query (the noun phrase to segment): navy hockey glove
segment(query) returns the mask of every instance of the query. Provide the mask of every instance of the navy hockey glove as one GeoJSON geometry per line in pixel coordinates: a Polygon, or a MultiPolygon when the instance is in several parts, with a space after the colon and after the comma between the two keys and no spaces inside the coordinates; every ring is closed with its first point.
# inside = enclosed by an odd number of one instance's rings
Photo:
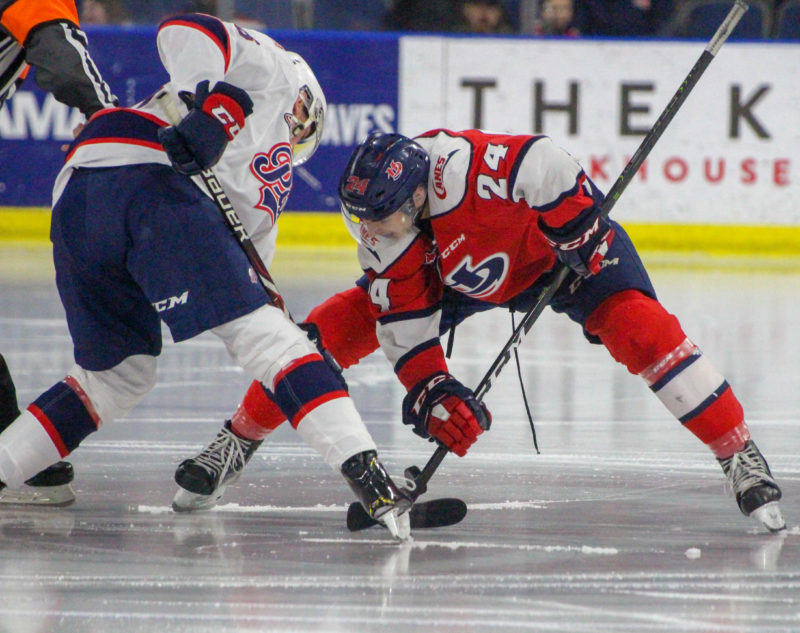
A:
{"type": "Polygon", "coordinates": [[[411,389],[403,400],[403,423],[414,426],[414,432],[424,438],[434,438],[459,456],[464,456],[471,445],[477,440],[477,436],[490,428],[491,415],[486,407],[476,399],[474,393],[449,374],[444,372],[438,372],[420,382],[411,389]]]}
{"type": "Polygon", "coordinates": [[[614,238],[615,231],[605,218],[601,217],[599,208],[593,206],[576,219],[562,227],[554,228],[547,226],[541,216],[538,222],[539,228],[561,262],[584,278],[599,272],[603,266],[603,261],[614,238]]]}
{"type": "Polygon", "coordinates": [[[209,81],[205,80],[197,84],[193,105],[181,122],[176,125],[158,129],[158,138],[168,155],[175,170],[181,174],[194,175],[215,165],[220,159],[229,141],[233,139],[244,126],[246,117],[253,112],[253,102],[245,91],[225,82],[218,82],[209,93],[209,81]]]}

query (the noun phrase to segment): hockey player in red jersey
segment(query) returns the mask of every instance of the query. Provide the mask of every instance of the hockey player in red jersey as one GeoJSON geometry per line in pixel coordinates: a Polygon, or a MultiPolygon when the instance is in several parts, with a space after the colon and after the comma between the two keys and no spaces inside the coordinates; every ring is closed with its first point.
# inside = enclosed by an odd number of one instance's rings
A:
{"type": "MultiPolygon", "coordinates": [[[[663,308],[629,237],[620,225],[599,215],[603,196],[574,159],[545,136],[515,136],[469,131],[433,130],[413,140],[397,134],[373,134],[356,148],[340,181],[339,191],[345,223],[359,243],[358,257],[365,274],[354,288],[331,298],[313,310],[307,320],[316,327],[326,348],[346,368],[380,345],[408,392],[403,404],[403,421],[423,436],[432,436],[462,456],[490,421],[488,413],[448,370],[438,336],[471,314],[498,306],[524,311],[530,308],[553,276],[558,260],[572,270],[549,305],[581,325],[588,341],[601,344],[632,373],[641,376],[667,409],[715,455],[731,484],[741,511],[774,532],[786,528],[778,503],[782,493],[750,435],[741,406],[724,377],[684,333],[676,317],[663,308]]],[[[233,418],[233,427],[260,439],[282,420],[262,389],[253,385],[233,418]]]]}

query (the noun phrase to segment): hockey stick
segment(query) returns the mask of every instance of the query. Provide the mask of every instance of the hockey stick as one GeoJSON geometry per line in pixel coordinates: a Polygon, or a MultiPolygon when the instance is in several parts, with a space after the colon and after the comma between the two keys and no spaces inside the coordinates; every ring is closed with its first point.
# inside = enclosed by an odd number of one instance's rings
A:
{"type": "MultiPolygon", "coordinates": [[[[207,190],[211,195],[218,209],[225,220],[231,232],[240,244],[261,283],[268,295],[272,304],[280,309],[291,319],[291,316],[276,285],[240,219],[213,170],[209,168],[199,174],[207,190]]],[[[168,92],[164,91],[155,98],[165,113],[170,124],[177,125],[183,118],[172,96],[168,92]]]]}
{"type": "MultiPolygon", "coordinates": [[[[744,0],[735,0],[735,3],[674,95],[657,120],[648,132],[601,204],[600,216],[606,218],[671,121],[748,8],[744,0]]],[[[554,278],[541,292],[535,304],[525,315],[475,390],[476,399],[482,400],[503,368],[511,358],[511,353],[519,347],[522,341],[563,283],[570,270],[565,264],[556,265],[554,278]]],[[[423,469],[413,466],[406,469],[405,476],[415,484],[405,491],[414,501],[426,491],[428,481],[449,451],[447,447],[440,444],[423,469]]]]}

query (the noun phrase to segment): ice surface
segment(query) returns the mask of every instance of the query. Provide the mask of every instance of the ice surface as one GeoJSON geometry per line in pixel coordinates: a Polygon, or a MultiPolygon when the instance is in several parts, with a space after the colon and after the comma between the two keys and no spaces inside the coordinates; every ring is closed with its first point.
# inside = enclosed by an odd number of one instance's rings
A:
{"type": "MultiPolygon", "coordinates": [[[[169,511],[176,464],[212,439],[249,384],[214,338],[206,335],[177,346],[168,343],[160,360],[159,385],[128,418],[114,422],[86,440],[73,456],[78,502],[63,509],[0,506],[0,631],[7,633],[399,632],[548,631],[570,633],[763,633],[800,631],[800,459],[800,327],[800,276],[792,273],[703,271],[658,268],[651,271],[662,301],[728,378],[744,405],[753,434],[783,488],[787,532],[771,536],[740,514],[732,498],[725,495],[723,473],[709,452],[675,422],[639,379],[613,363],[603,348],[587,345],[574,323],[547,311],[535,325],[520,353],[542,454],[534,453],[513,364],[509,364],[486,398],[495,422],[465,459],[448,456],[431,481],[426,497],[455,496],[465,499],[470,510],[462,524],[438,530],[415,531],[411,542],[396,544],[379,528],[349,534],[344,518],[351,495],[343,480],[284,426],[269,437],[217,510],[190,516],[169,511]]],[[[23,405],[62,376],[73,360],[59,300],[48,274],[22,277],[0,273],[0,349],[13,369],[23,405]]],[[[434,448],[400,424],[401,387],[378,353],[347,372],[352,394],[393,474],[412,464],[422,467],[434,448]]],[[[468,384],[477,384],[512,330],[508,314],[496,311],[464,324],[456,333],[452,370],[468,384]]],[[[352,268],[288,266],[273,271],[295,315],[302,316],[325,296],[349,286],[352,268]]]]}

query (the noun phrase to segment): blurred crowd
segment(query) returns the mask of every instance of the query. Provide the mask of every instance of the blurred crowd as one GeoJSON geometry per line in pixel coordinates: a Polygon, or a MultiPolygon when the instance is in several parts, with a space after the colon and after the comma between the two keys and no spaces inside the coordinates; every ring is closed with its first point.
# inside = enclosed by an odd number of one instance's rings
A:
{"type": "MultiPolygon", "coordinates": [[[[651,37],[709,37],[725,16],[734,0],[288,0],[77,0],[83,24],[150,24],[177,13],[197,11],[236,21],[244,26],[265,29],[295,28],[300,29],[498,34],[574,37],[595,36],[646,38],[651,37]]],[[[800,39],[800,0],[748,0],[750,8],[737,30],[740,39],[800,39]]]]}

